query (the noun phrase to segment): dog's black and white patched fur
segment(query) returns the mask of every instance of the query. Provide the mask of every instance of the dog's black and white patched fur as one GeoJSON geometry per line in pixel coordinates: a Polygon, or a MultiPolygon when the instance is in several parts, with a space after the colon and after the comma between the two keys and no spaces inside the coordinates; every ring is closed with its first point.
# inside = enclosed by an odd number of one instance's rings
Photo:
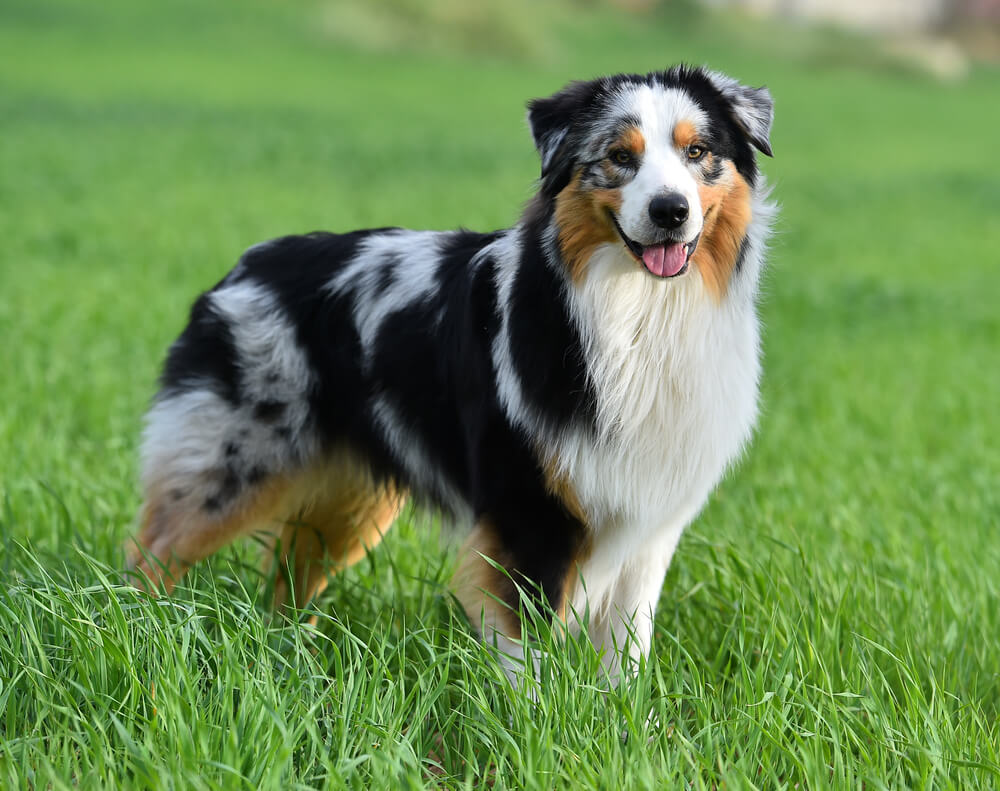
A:
{"type": "Polygon", "coordinates": [[[170,587],[186,568],[240,535],[264,530],[289,574],[278,578],[277,600],[304,603],[322,587],[329,569],[352,563],[380,539],[410,495],[474,524],[459,561],[457,595],[486,638],[497,642],[510,669],[520,657],[519,587],[567,616],[589,611],[588,632],[614,678],[622,671],[616,646],[632,633],[632,656],[648,651],[656,602],[677,540],[750,436],[757,412],[759,337],[755,305],[772,208],[753,148],[770,154],[771,95],[701,68],[677,67],[646,75],[621,75],[575,84],[530,105],[529,124],[543,164],[539,191],[515,227],[493,233],[412,231],[393,228],[284,237],[252,247],[224,279],[195,302],[187,328],[171,348],[144,436],[142,526],[133,562],[154,583],[170,587]]]}

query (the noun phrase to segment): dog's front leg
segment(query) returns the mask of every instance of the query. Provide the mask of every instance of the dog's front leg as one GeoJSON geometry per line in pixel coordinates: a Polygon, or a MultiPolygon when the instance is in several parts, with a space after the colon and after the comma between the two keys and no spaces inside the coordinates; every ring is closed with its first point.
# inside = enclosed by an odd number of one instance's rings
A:
{"type": "Polygon", "coordinates": [[[681,531],[673,530],[645,543],[641,550],[633,552],[625,562],[615,567],[602,567],[601,563],[607,563],[607,554],[601,554],[599,545],[581,570],[582,584],[589,598],[589,604],[582,596],[574,597],[573,606],[578,614],[589,611],[588,634],[602,661],[612,685],[618,685],[623,676],[632,675],[638,669],[638,659],[649,654],[652,642],[655,612],[667,570],[681,531]]]}
{"type": "Polygon", "coordinates": [[[525,665],[530,664],[536,682],[538,668],[537,653],[526,645],[522,628],[526,605],[533,605],[538,613],[552,612],[561,613],[565,605],[567,589],[577,568],[577,556],[583,545],[584,527],[556,500],[547,495],[536,499],[531,509],[513,511],[512,503],[500,504],[488,514],[482,516],[461,550],[455,581],[455,591],[471,622],[486,643],[498,649],[500,662],[514,686],[520,686],[524,680],[525,665]],[[526,664],[527,652],[533,652],[533,660],[526,664]]]}

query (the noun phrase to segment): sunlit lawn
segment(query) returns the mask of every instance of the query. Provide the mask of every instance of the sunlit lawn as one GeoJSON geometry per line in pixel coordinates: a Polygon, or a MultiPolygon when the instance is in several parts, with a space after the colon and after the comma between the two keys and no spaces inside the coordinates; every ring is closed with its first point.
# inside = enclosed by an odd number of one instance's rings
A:
{"type": "Polygon", "coordinates": [[[995,138],[1000,122],[1000,74],[982,69],[960,84],[942,85],[906,70],[850,66],[850,58],[809,57],[762,28],[685,24],[597,9],[546,14],[553,51],[520,56],[354,49],[323,33],[316,7],[169,2],[151,6],[13,1],[0,8],[0,767],[0,784],[47,788],[135,785],[157,788],[422,787],[567,788],[994,787],[1000,784],[1000,606],[1000,175],[995,138]],[[524,102],[576,77],[665,66],[680,59],[709,63],[754,84],[768,83],[777,100],[773,161],[763,164],[783,207],[765,291],[766,354],[763,415],[755,445],[681,543],[661,599],[654,655],[628,687],[609,692],[583,646],[558,646],[547,659],[537,702],[514,692],[472,637],[447,592],[454,549],[428,516],[411,514],[370,558],[337,579],[318,602],[315,629],[269,618],[251,547],[233,549],[191,575],[174,599],[153,601],[120,584],[121,549],[138,505],[136,458],[140,422],[163,356],[196,293],[215,282],[248,244],[281,233],[378,225],[493,228],[514,222],[538,171],[524,120],[524,102]]]}

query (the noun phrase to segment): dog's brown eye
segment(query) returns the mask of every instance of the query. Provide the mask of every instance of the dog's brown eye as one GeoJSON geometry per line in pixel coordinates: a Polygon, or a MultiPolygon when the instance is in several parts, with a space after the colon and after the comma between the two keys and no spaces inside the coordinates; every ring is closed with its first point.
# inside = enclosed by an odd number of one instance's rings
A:
{"type": "Polygon", "coordinates": [[[634,166],[634,157],[632,153],[624,149],[615,149],[609,153],[609,157],[614,164],[624,167],[634,166]]]}
{"type": "Polygon", "coordinates": [[[705,147],[698,145],[690,145],[687,149],[687,156],[689,161],[696,162],[701,160],[708,153],[705,147]]]}

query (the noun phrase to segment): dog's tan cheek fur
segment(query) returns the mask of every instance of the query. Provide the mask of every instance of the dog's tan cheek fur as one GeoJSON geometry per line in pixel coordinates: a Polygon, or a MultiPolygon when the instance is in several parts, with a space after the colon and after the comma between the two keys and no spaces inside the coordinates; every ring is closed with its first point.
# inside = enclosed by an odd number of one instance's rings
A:
{"type": "Polygon", "coordinates": [[[587,189],[582,186],[582,176],[578,173],[557,198],[555,216],[559,231],[558,238],[562,254],[572,280],[578,285],[585,279],[587,262],[597,247],[602,244],[615,241],[617,236],[608,214],[609,210],[619,213],[622,202],[621,192],[617,189],[587,189]]]}
{"type": "Polygon", "coordinates": [[[727,163],[725,176],[714,184],[700,184],[698,188],[704,218],[704,224],[698,247],[693,256],[706,288],[718,303],[725,297],[735,267],[741,246],[752,218],[751,197],[750,187],[731,163],[727,163]]]}
{"type": "MultiPolygon", "coordinates": [[[[620,213],[623,198],[619,189],[587,189],[582,184],[581,174],[577,173],[568,186],[561,192],[556,201],[556,219],[559,230],[559,243],[572,281],[578,285],[586,278],[586,264],[598,245],[618,240],[617,233],[608,215],[609,211],[620,213]]],[[[645,139],[639,127],[631,126],[624,130],[612,147],[628,150],[637,160],[644,154],[646,146],[645,139]]],[[[618,172],[606,161],[602,166],[607,177],[614,178],[618,172]]]]}

